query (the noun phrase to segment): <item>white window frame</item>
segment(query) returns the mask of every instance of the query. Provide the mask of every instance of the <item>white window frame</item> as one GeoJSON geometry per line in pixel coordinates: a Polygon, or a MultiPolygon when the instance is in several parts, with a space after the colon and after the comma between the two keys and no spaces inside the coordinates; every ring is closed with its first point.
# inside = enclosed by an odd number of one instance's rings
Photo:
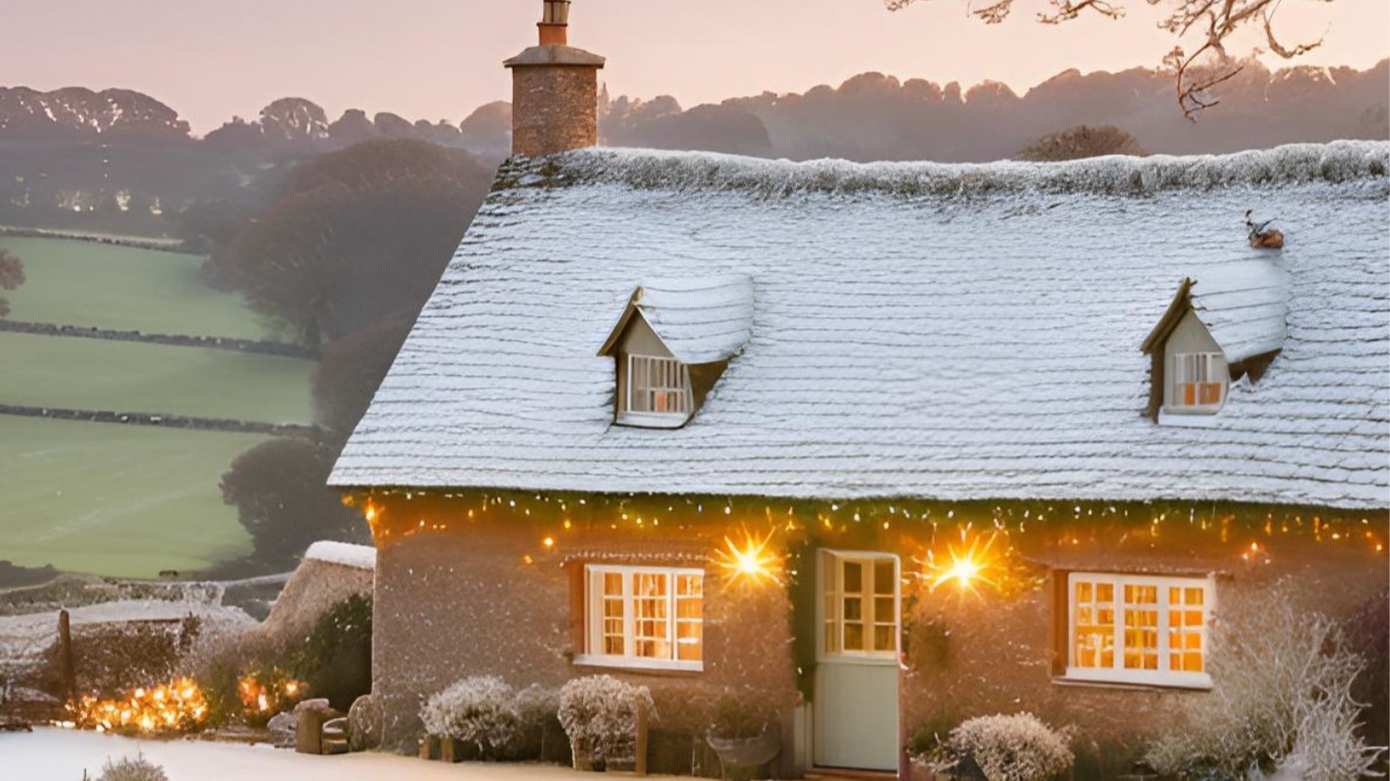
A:
{"type": "Polygon", "coordinates": [[[1171,628],[1168,588],[1203,588],[1203,622],[1200,628],[1203,667],[1210,668],[1210,629],[1216,598],[1215,581],[1212,576],[1156,576],[1077,571],[1067,573],[1067,594],[1064,608],[1067,612],[1067,663],[1065,679],[1069,680],[1204,689],[1211,689],[1212,681],[1209,672],[1174,671],[1170,669],[1169,633],[1171,628]],[[1114,587],[1114,666],[1107,668],[1076,666],[1076,612],[1075,595],[1077,582],[1106,583],[1114,587]],[[1135,670],[1123,668],[1125,651],[1124,634],[1125,623],[1123,589],[1127,585],[1158,587],[1158,670],[1135,670]]]}
{"type": "Polygon", "coordinates": [[[641,425],[643,420],[668,425],[672,422],[683,422],[693,414],[693,393],[688,364],[672,357],[629,353],[626,360],[625,393],[625,407],[621,421],[641,425]],[[664,391],[675,395],[684,410],[660,412],[634,409],[634,400],[641,392],[664,391]],[[678,384],[649,386],[643,391],[637,389],[636,379],[638,375],[637,366],[638,362],[648,362],[648,369],[643,376],[651,377],[651,367],[661,365],[668,366],[675,369],[678,384]]]}
{"type": "Polygon", "coordinates": [[[1198,351],[1172,353],[1169,367],[1170,377],[1167,386],[1164,408],[1168,412],[1182,414],[1213,414],[1223,407],[1229,392],[1229,368],[1225,363],[1225,357],[1221,352],[1198,351]],[[1200,387],[1197,392],[1197,402],[1191,405],[1183,404],[1180,395],[1180,386],[1188,384],[1211,384],[1212,378],[1216,378],[1215,383],[1220,386],[1220,400],[1215,403],[1200,403],[1200,387]],[[1186,373],[1179,369],[1185,362],[1194,358],[1202,365],[1198,371],[1198,376],[1205,374],[1208,379],[1207,383],[1188,378],[1190,382],[1182,382],[1181,379],[1186,378],[1186,373]]]}
{"type": "Polygon", "coordinates": [[[593,564],[584,566],[584,653],[576,655],[574,662],[580,665],[643,669],[702,671],[706,647],[704,633],[705,570],[697,568],[662,567],[593,564]],[[667,599],[667,627],[672,657],[660,659],[635,655],[636,637],[636,619],[634,605],[634,577],[639,574],[664,576],[668,578],[667,599]],[[693,576],[701,578],[701,660],[678,660],[678,640],[677,576],[693,576]],[[620,574],[623,579],[623,622],[624,654],[609,654],[603,652],[603,592],[593,587],[606,574],[620,574]]]}
{"type": "Polygon", "coordinates": [[[893,553],[821,549],[817,557],[816,632],[817,658],[819,662],[876,665],[897,665],[902,644],[901,623],[901,559],[893,553]],[[867,596],[865,610],[866,644],[872,644],[874,626],[888,624],[877,619],[873,588],[874,564],[889,559],[893,564],[893,612],[892,629],[895,639],[893,650],[844,650],[843,635],[843,593],[840,574],[845,561],[856,562],[865,567],[864,592],[867,596]],[[833,592],[837,606],[837,616],[828,618],[825,613],[827,574],[827,565],[835,566],[833,592]],[[826,649],[825,636],[826,623],[836,623],[835,631],[839,634],[839,650],[831,652],[826,649]]]}

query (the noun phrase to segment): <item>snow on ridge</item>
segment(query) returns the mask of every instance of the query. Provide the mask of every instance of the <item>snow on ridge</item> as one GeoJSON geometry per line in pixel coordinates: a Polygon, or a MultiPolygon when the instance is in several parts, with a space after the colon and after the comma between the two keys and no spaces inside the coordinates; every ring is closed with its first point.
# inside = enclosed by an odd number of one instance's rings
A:
{"type": "Polygon", "coordinates": [[[926,195],[972,195],[1021,191],[1114,193],[1140,195],[1171,189],[1384,179],[1390,169],[1390,141],[1343,140],[1326,143],[1303,143],[1218,155],[1156,155],[1145,157],[1110,156],[1058,163],[1003,161],[988,163],[891,162],[858,163],[841,160],[787,161],[716,153],[620,148],[585,149],[543,158],[515,158],[505,163],[497,178],[499,190],[508,186],[558,186],[610,183],[641,189],[690,190],[743,190],[771,197],[811,191],[850,196],[874,191],[908,198],[926,195]]]}
{"type": "Polygon", "coordinates": [[[359,569],[374,570],[376,561],[376,552],[373,547],[332,541],[319,541],[312,544],[305,553],[305,560],[313,560],[336,564],[359,569]]]}

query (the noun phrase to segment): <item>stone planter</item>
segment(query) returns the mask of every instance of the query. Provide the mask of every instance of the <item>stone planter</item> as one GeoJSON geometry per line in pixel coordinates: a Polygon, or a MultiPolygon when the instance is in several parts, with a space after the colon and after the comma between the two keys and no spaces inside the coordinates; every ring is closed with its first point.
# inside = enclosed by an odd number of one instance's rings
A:
{"type": "Polygon", "coordinates": [[[719,757],[724,778],[743,779],[751,778],[758,768],[772,761],[781,751],[780,732],[768,728],[759,736],[748,738],[720,738],[711,734],[706,736],[706,741],[719,757]]]}
{"type": "Polygon", "coordinates": [[[453,738],[445,738],[440,740],[440,759],[445,762],[452,763],[458,763],[474,757],[469,756],[471,747],[467,746],[460,740],[453,738]]]}

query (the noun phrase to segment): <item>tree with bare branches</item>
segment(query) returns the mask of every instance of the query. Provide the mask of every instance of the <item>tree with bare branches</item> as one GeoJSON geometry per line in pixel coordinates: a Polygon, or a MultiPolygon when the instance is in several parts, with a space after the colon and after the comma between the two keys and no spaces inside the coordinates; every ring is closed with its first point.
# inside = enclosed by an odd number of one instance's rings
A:
{"type": "MultiPolygon", "coordinates": [[[[1189,52],[1179,43],[1164,57],[1163,65],[1174,73],[1177,102],[1185,117],[1195,121],[1197,113],[1221,103],[1213,90],[1242,71],[1246,64],[1229,54],[1225,48],[1236,32],[1247,27],[1261,26],[1270,51],[1285,59],[1296,58],[1322,45],[1322,38],[1290,46],[1282,43],[1274,31],[1273,20],[1282,0],[1144,0],[1151,5],[1166,7],[1167,13],[1158,26],[1180,41],[1194,30],[1201,35],[1201,44],[1189,52]]],[[[1046,0],[1046,10],[1037,13],[1039,23],[1055,25],[1070,21],[1087,12],[1118,20],[1126,15],[1124,0],[1046,0]]],[[[1007,19],[1017,0],[986,0],[987,5],[971,9],[970,13],[987,24],[997,24],[1007,19]]],[[[890,11],[897,11],[924,0],[883,0],[890,11]]],[[[1326,4],[1336,0],[1316,0],[1326,4]]]]}

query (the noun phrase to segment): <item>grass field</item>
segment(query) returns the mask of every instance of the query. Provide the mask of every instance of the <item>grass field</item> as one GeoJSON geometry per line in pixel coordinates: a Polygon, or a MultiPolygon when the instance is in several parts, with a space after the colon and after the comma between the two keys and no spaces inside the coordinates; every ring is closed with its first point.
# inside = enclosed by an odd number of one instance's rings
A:
{"type": "Polygon", "coordinates": [[[277,339],[265,322],[247,309],[239,295],[215,291],[199,278],[200,256],[71,240],[0,236],[0,246],[24,260],[26,284],[4,295],[11,303],[11,320],[92,326],[121,330],[256,339],[277,339]]]}
{"type": "Polygon", "coordinates": [[[223,350],[0,332],[0,351],[4,368],[0,370],[0,403],[66,408],[190,415],[275,423],[306,423],[311,420],[309,376],[316,364],[307,360],[223,350]]]}
{"type": "Polygon", "coordinates": [[[265,439],[259,436],[0,416],[0,557],[28,567],[50,563],[62,569],[125,577],[155,577],[160,569],[195,570],[249,551],[249,539],[237,522],[235,509],[222,503],[217,480],[236,455],[265,439]]]}

